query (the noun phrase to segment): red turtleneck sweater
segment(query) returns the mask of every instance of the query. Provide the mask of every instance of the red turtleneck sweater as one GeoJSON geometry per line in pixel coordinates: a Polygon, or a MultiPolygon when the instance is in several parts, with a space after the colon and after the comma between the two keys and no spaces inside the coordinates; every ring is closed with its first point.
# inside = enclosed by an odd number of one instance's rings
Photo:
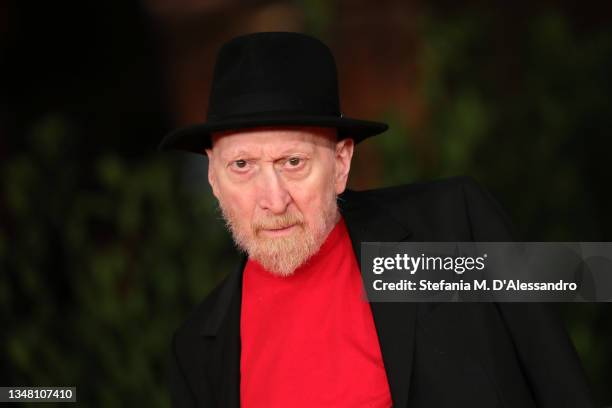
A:
{"type": "Polygon", "coordinates": [[[275,277],[255,261],[249,260],[244,269],[241,317],[241,371],[240,389],[241,405],[248,408],[257,407],[391,407],[391,397],[370,307],[366,300],[361,276],[344,221],[342,218],[328,236],[319,251],[290,277],[275,277]]]}

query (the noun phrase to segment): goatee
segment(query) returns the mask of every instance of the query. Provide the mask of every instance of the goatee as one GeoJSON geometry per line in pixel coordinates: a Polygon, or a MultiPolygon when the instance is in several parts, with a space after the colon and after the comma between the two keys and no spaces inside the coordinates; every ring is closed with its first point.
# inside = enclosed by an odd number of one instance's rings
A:
{"type": "Polygon", "coordinates": [[[236,244],[240,249],[248,254],[249,258],[258,262],[268,271],[275,275],[285,277],[293,274],[298,268],[306,263],[320,248],[329,233],[339,219],[339,214],[335,194],[326,202],[328,203],[321,211],[321,215],[313,225],[306,224],[302,214],[296,210],[291,210],[277,216],[268,216],[258,219],[252,223],[240,222],[238,217],[233,213],[229,207],[220,202],[219,205],[226,224],[231,233],[236,244]],[[287,228],[293,226],[290,235],[274,237],[263,236],[262,230],[278,229],[287,228]]]}

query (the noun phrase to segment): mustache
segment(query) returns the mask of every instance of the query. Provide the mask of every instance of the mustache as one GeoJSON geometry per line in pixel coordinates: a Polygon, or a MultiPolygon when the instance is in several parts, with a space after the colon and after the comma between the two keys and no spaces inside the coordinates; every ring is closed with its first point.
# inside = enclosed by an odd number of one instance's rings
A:
{"type": "Polygon", "coordinates": [[[293,225],[302,225],[304,222],[303,217],[298,213],[287,213],[277,216],[267,217],[261,218],[253,222],[252,225],[253,231],[256,233],[264,229],[279,229],[286,228],[293,225]]]}

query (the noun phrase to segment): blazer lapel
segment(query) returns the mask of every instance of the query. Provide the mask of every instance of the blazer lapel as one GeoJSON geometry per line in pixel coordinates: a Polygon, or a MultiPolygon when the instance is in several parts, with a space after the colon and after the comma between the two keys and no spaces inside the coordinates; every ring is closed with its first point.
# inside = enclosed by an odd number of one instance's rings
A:
{"type": "MultiPolygon", "coordinates": [[[[383,359],[394,407],[402,407],[407,406],[413,359],[416,316],[416,304],[405,302],[371,302],[370,306],[377,331],[383,359]]],[[[364,193],[348,191],[341,196],[341,211],[344,217],[358,262],[361,267],[361,242],[397,242],[406,240],[414,237],[410,230],[377,203],[364,197],[364,193]]]]}
{"type": "Polygon", "coordinates": [[[245,255],[241,255],[238,267],[229,275],[220,292],[212,312],[202,326],[200,333],[207,344],[206,350],[210,350],[208,359],[210,367],[205,370],[210,373],[209,378],[213,386],[214,393],[217,400],[217,406],[235,408],[240,408],[240,354],[241,350],[240,331],[240,325],[243,270],[247,259],[245,255]]]}

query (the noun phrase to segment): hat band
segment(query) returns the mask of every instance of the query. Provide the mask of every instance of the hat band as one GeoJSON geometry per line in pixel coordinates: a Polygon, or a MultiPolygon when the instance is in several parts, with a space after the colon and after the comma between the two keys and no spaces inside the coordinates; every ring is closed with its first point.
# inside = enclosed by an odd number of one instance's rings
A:
{"type": "Polygon", "coordinates": [[[340,117],[339,104],[337,100],[324,99],[305,96],[297,96],[293,94],[282,93],[278,93],[261,93],[243,94],[236,97],[217,101],[211,98],[207,119],[210,121],[215,121],[240,116],[251,116],[271,112],[299,113],[303,114],[340,117]]]}

